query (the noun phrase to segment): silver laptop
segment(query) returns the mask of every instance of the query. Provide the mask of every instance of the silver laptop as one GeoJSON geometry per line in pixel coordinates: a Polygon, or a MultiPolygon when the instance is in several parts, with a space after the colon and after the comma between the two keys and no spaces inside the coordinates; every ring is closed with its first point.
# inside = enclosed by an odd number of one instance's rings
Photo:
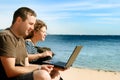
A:
{"type": "Polygon", "coordinates": [[[54,65],[54,67],[56,67],[64,69],[71,67],[78,55],[79,54],[82,47],[83,46],[76,46],[74,50],[69,58],[67,62],[60,61],[56,60],[58,61],[54,60],[52,60],[48,62],[45,62],[45,63],[54,65]]]}

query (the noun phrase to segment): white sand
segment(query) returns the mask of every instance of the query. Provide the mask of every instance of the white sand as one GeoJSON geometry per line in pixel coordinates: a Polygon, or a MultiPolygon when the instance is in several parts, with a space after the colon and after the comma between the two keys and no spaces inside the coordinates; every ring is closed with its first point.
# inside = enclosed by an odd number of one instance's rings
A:
{"type": "Polygon", "coordinates": [[[71,68],[65,71],[62,71],[60,72],[63,79],[66,80],[120,80],[120,72],[111,72],[105,71],[99,70],[101,71],[95,70],[85,69],[75,68],[71,67],[71,68]]]}

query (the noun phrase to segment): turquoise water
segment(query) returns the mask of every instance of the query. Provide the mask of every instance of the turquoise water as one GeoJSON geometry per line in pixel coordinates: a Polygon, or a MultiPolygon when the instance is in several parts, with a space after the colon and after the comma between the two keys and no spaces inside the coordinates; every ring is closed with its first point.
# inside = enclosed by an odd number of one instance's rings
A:
{"type": "Polygon", "coordinates": [[[56,58],[59,60],[64,61],[66,61],[76,45],[82,45],[83,47],[81,51],[73,65],[73,67],[85,68],[96,69],[112,71],[120,71],[120,60],[119,62],[120,58],[120,36],[96,36],[90,35],[92,36],[88,35],[48,35],[45,41],[44,42],[40,42],[39,41],[38,46],[45,46],[50,47],[55,54],[56,54],[55,57],[56,58]]]}

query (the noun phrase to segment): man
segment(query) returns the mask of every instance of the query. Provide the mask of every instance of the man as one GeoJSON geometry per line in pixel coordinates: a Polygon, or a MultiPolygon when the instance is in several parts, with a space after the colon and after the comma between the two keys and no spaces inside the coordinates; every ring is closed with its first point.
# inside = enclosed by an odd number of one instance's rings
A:
{"type": "Polygon", "coordinates": [[[54,66],[52,65],[39,65],[29,64],[27,51],[25,47],[24,39],[23,37],[28,35],[34,28],[34,26],[36,19],[36,13],[31,9],[26,7],[22,7],[18,9],[14,12],[12,24],[10,28],[5,30],[1,32],[0,33],[0,80],[60,80],[56,78],[55,79],[51,79],[50,73],[53,69],[54,66]]]}

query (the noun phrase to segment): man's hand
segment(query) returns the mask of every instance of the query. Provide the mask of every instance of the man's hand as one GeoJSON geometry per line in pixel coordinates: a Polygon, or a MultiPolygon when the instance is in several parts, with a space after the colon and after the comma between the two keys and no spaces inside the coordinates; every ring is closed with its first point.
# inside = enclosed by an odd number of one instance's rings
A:
{"type": "Polygon", "coordinates": [[[49,65],[45,64],[47,65],[41,65],[41,69],[45,70],[49,73],[52,71],[54,66],[53,65],[49,65]]]}

